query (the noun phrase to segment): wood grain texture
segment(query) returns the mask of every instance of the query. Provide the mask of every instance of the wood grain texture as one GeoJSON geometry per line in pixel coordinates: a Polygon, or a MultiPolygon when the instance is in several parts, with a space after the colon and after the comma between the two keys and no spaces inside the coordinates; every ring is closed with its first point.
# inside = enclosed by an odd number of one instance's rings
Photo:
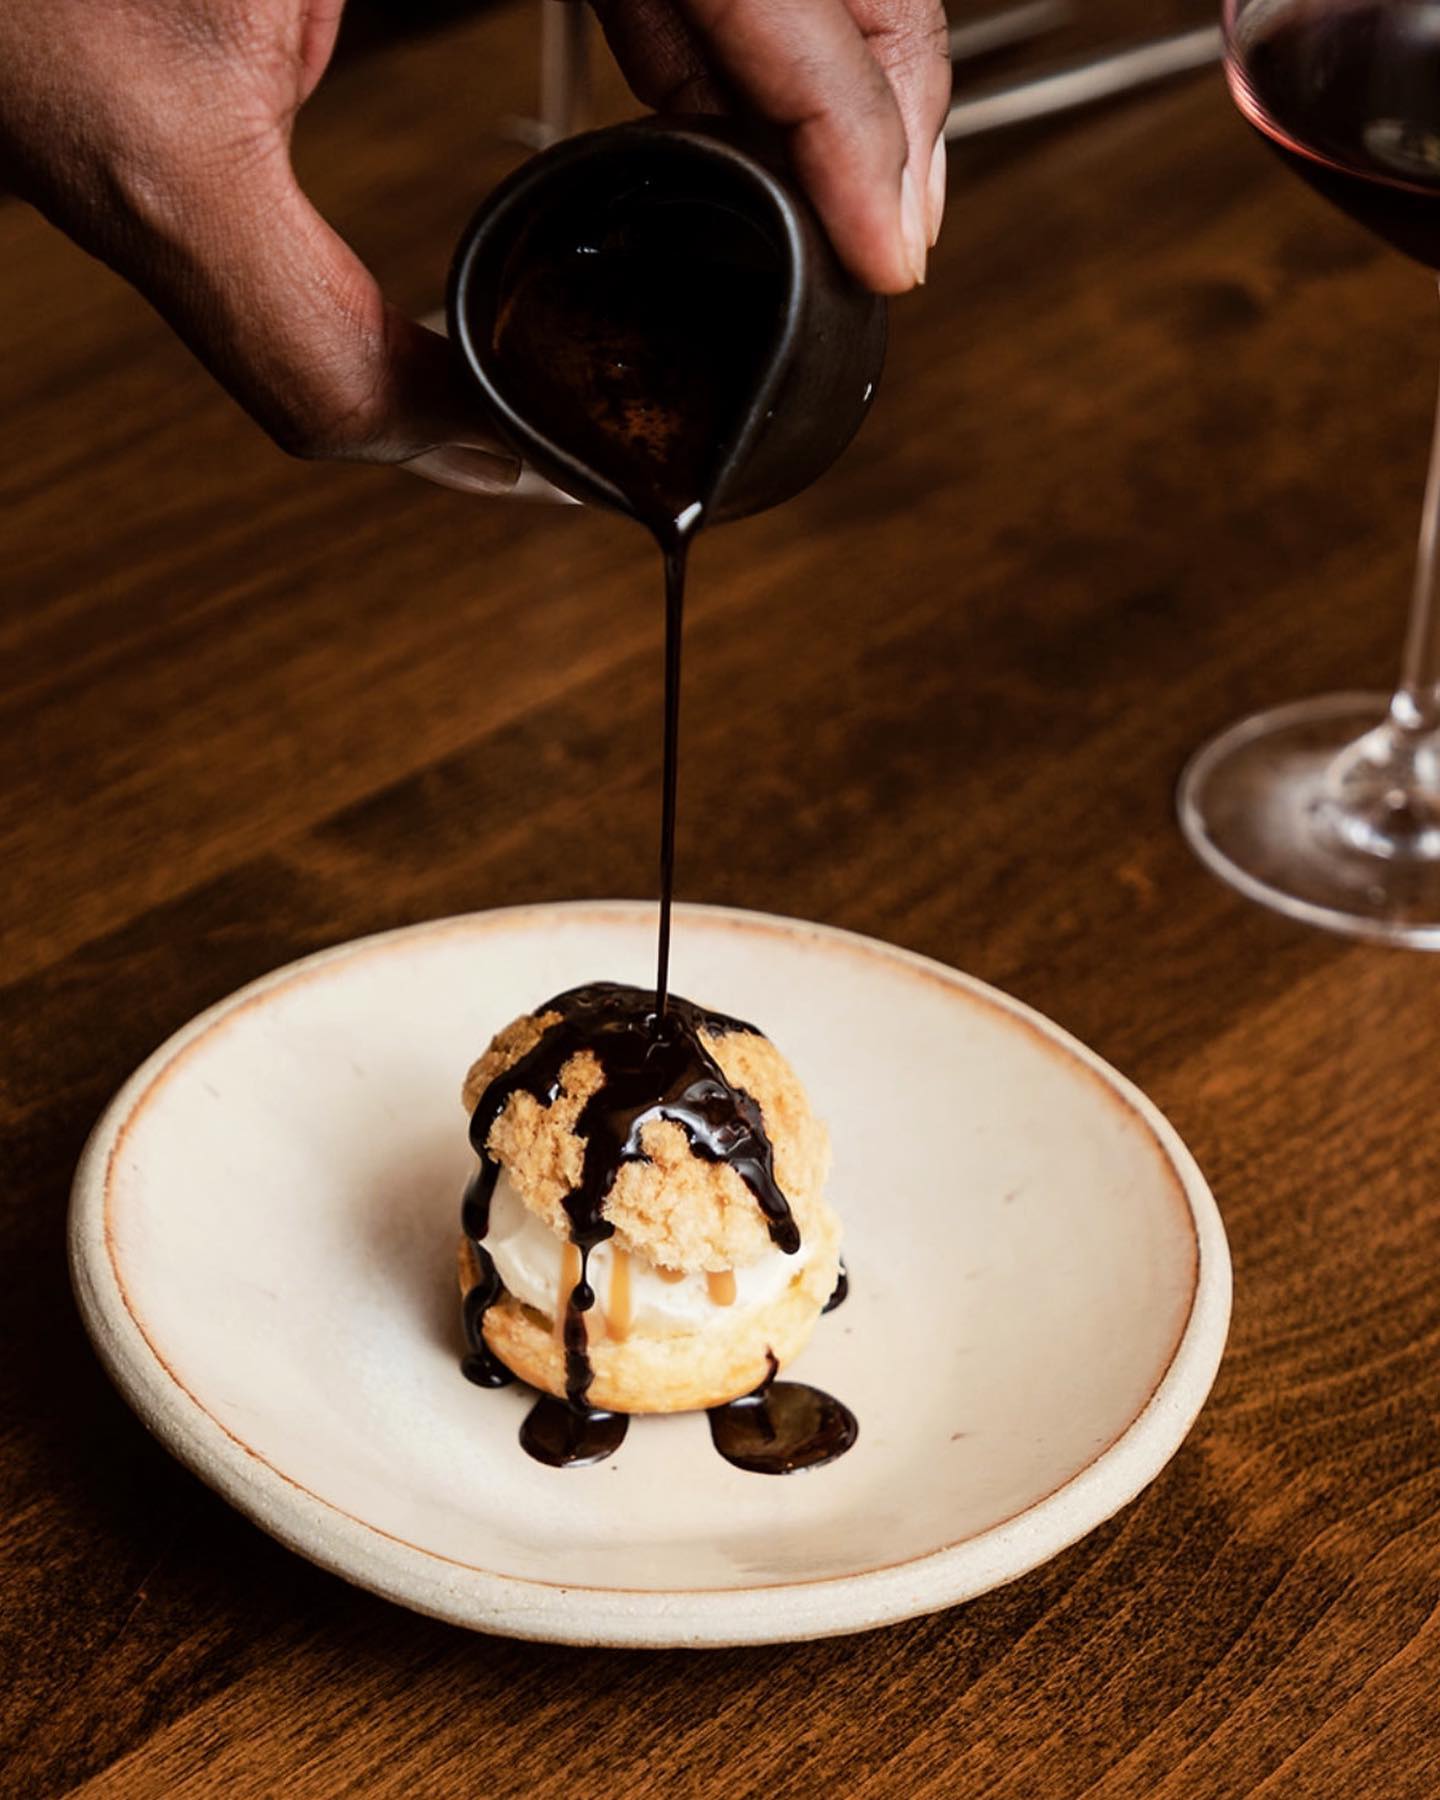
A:
{"type": "MultiPolygon", "coordinates": [[[[925,292],[895,309],[893,357],[875,417],[834,475],[786,508],[703,542],[694,580],[680,838],[682,894],[814,917],[892,939],[966,968],[1047,1011],[1138,1080],[1174,1118],[1214,1182],[1235,1250],[1234,1334],[1214,1397],[1180,1455],[1138,1503],[1046,1568],[961,1610],[846,1641],[707,1655],[582,1653],[485,1640],[408,1615],[308,1567],[235,1516],[152,1445],[93,1363],[66,1289],[62,1228],[68,1179],[89,1124],[131,1066],[199,1008],[280,961],[375,928],[508,901],[653,891],[662,614],[653,552],[620,520],[466,500],[385,471],[294,466],[263,442],[134,297],[17,205],[0,206],[0,424],[5,606],[0,617],[0,1139],[4,1791],[26,1796],[754,1794],[1155,1800],[1248,1794],[1429,1800],[1440,1788],[1440,1213],[1435,1113],[1440,961],[1305,933],[1234,899],[1193,864],[1172,823],[1172,785],[1187,750],[1250,705],[1389,678],[1396,659],[1440,339],[1427,280],[1325,210],[1246,136],[1215,77],[956,160],[950,227],[925,292]]],[[[513,7],[343,68],[302,121],[301,158],[321,203],[407,306],[432,305],[463,218],[514,157],[495,121],[529,105],[529,14],[513,7]]],[[[1183,11],[1096,1],[1095,34],[1183,11]]]]}

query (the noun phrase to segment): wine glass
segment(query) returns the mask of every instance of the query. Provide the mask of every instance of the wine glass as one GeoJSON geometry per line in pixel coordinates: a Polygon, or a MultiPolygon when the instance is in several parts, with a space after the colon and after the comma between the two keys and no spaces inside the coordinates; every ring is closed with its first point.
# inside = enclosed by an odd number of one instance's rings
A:
{"type": "MultiPolygon", "coordinates": [[[[1313,924],[1375,940],[1440,950],[1440,419],[1437,415],[1415,582],[1398,686],[1392,696],[1341,692],[1270,709],[1233,725],[1196,752],[1181,776],[1177,802],[1182,829],[1212,871],[1254,900],[1313,924]]],[[[1240,110],[1297,174],[1343,210],[1431,270],[1440,270],[1440,0],[1225,0],[1227,73],[1240,110]]]]}

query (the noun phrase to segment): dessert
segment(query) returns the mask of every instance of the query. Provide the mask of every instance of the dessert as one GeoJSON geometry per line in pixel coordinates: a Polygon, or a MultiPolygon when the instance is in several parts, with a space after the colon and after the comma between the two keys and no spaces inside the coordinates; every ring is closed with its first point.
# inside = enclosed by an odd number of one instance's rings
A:
{"type": "Polygon", "coordinates": [[[530,1453],[555,1463],[594,1461],[618,1447],[628,1415],[706,1409],[721,1450],[759,1434],[761,1451],[792,1468],[830,1459],[854,1439],[854,1420],[826,1395],[798,1404],[774,1373],[801,1351],[840,1285],[839,1224],[824,1197],[829,1139],[783,1055],[754,1027],[672,996],[661,1015],[653,991],[595,983],[563,994],[500,1031],[466,1077],[463,1095],[480,1164],[465,1198],[460,1263],[471,1378],[486,1386],[521,1378],[544,1394],[521,1435],[530,1453]],[[781,1412],[796,1415],[766,1451],[781,1412]]]}

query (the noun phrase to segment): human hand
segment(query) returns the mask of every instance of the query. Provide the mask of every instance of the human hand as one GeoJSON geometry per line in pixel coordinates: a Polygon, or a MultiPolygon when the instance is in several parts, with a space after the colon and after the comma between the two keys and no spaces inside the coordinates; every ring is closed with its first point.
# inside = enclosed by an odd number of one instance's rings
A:
{"type": "MultiPolygon", "coordinates": [[[[331,58],[344,0],[8,0],[0,10],[0,179],[140,290],[235,397],[285,449],[299,456],[409,463],[429,478],[477,492],[512,492],[522,472],[455,377],[445,340],[388,307],[370,271],[309,203],[290,166],[291,127],[331,58]]],[[[938,0],[630,0],[601,0],[607,27],[641,99],[695,110],[722,102],[723,90],[788,130],[798,169],[847,263],[880,290],[900,291],[918,277],[943,197],[943,152],[929,161],[949,85],[938,0]]]]}
{"type": "Polygon", "coordinates": [[[368,269],[309,203],[290,166],[291,126],[332,56],[342,0],[7,0],[0,8],[0,179],[142,292],[218,378],[284,449],[301,456],[396,462],[426,456],[431,478],[478,491],[509,491],[521,472],[458,383],[445,340],[388,307],[368,269]]]}
{"type": "Polygon", "coordinates": [[[784,129],[794,165],[842,259],[863,282],[880,292],[901,293],[924,279],[927,252],[938,236],[945,203],[946,159],[942,133],[951,90],[948,23],[941,0],[592,0],[614,50],[637,96],[658,111],[746,110],[784,129]]]}

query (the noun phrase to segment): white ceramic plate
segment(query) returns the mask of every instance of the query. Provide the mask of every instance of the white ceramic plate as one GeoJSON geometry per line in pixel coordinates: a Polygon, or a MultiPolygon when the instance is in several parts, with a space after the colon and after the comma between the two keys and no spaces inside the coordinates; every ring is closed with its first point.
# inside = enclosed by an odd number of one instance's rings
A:
{"type": "Polygon", "coordinates": [[[1135,1088],[1038,1014],[936,963],[851,934],[753,914],[686,906],[676,916],[676,989],[763,1026],[800,1070],[835,1140],[832,1198],[845,1223],[852,1292],[794,1368],[858,1413],[859,1444],[838,1463],[783,1479],[743,1473],[718,1459],[702,1416],[636,1420],[618,1455],[593,1469],[558,1471],[530,1461],[516,1443],[525,1391],[481,1391],[462,1379],[454,1264],[459,1198],[471,1162],[458,1092],[462,1071],[498,1025],[586,978],[649,979],[656,914],[647,904],[605,903],[524,908],[439,922],[346,945],[273,973],[198,1017],[137,1070],[97,1125],[75,1179],[71,1216],[72,1273],[84,1318],[105,1365],[136,1411],[172,1452],[263,1528],[318,1564],[398,1602],[469,1627],[536,1639],[615,1645],[696,1645],[783,1640],[858,1630],[960,1601],[1019,1575],[1080,1537],[1136,1494],[1173,1455],[1211,1387],[1227,1329],[1231,1274],[1222,1224],[1201,1175],[1169,1124],[1135,1088]]]}

